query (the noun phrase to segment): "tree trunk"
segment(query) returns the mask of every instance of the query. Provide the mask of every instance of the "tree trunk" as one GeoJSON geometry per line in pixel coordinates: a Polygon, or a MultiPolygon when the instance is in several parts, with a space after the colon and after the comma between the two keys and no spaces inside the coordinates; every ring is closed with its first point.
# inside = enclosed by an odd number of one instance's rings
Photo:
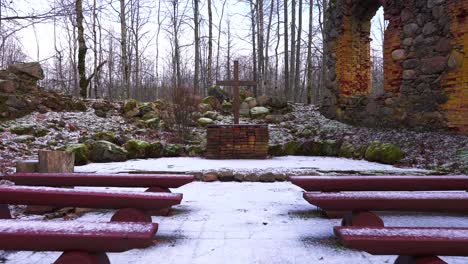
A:
{"type": "Polygon", "coordinates": [[[296,37],[295,32],[296,34],[296,0],[292,0],[292,4],[291,11],[292,12],[291,19],[291,48],[290,63],[290,67],[291,67],[289,80],[290,82],[290,93],[288,97],[289,99],[294,100],[294,95],[296,90],[295,77],[295,65],[296,67],[295,58],[295,51],[296,47],[295,45],[296,37]]]}
{"type": "MultiPolygon", "coordinates": [[[[250,0],[251,21],[252,37],[252,49],[253,69],[253,79],[258,82],[257,67],[257,56],[256,37],[256,31],[255,12],[255,8],[253,2],[253,0],[250,0]]],[[[257,88],[255,85],[253,89],[255,96],[257,93],[257,88]]]]}
{"type": "Polygon", "coordinates": [[[259,71],[257,85],[258,89],[254,95],[258,97],[258,93],[263,94],[264,92],[265,70],[264,47],[264,29],[263,0],[257,0],[256,9],[257,7],[257,15],[258,43],[257,41],[258,47],[258,73],[259,71]]]}
{"type": "Polygon", "coordinates": [[[307,104],[312,104],[314,96],[313,95],[313,91],[312,87],[313,83],[312,79],[313,77],[312,53],[313,29],[313,0],[309,0],[309,30],[308,35],[307,56],[307,104]]]}
{"type": "Polygon", "coordinates": [[[122,80],[122,87],[124,92],[124,96],[125,98],[129,98],[130,94],[130,81],[128,60],[127,53],[127,30],[126,17],[125,0],[120,0],[120,12],[119,16],[120,16],[121,38],[121,52],[122,80]]]}
{"type": "Polygon", "coordinates": [[[216,72],[215,79],[218,80],[219,76],[220,66],[219,68],[220,53],[220,49],[222,26],[223,16],[224,18],[225,5],[227,1],[228,0],[224,0],[223,4],[220,18],[218,26],[218,30],[217,45],[216,65],[216,72]]]}
{"type": "Polygon", "coordinates": [[[213,26],[212,7],[212,0],[208,0],[208,9],[209,27],[208,46],[208,63],[207,67],[208,77],[208,85],[211,86],[213,81],[212,74],[212,69],[213,57],[212,59],[213,53],[213,26]]]}
{"type": "Polygon", "coordinates": [[[199,0],[194,0],[194,24],[195,52],[195,62],[194,83],[194,93],[197,94],[200,92],[199,89],[199,82],[200,62],[200,48],[199,27],[199,0]]]}
{"type": "Polygon", "coordinates": [[[289,73],[289,61],[288,52],[289,54],[288,45],[289,45],[288,40],[288,35],[289,37],[288,30],[288,26],[289,28],[288,21],[288,0],[284,0],[284,64],[285,72],[284,70],[285,88],[285,96],[287,100],[289,97],[290,92],[289,73]]]}
{"type": "MultiPolygon", "coordinates": [[[[297,88],[301,88],[300,82],[301,84],[300,73],[301,49],[302,23],[302,14],[303,0],[299,0],[299,7],[298,16],[299,14],[298,23],[298,28],[297,41],[296,45],[297,45],[296,51],[296,55],[295,76],[295,82],[294,82],[297,88]]],[[[298,89],[296,89],[295,96],[296,101],[297,99],[298,94],[298,89]]]]}
{"type": "Polygon", "coordinates": [[[88,81],[86,77],[86,57],[87,49],[84,34],[83,19],[83,15],[82,0],[76,0],[75,4],[76,12],[76,19],[78,35],[78,70],[79,78],[80,96],[83,98],[87,98],[88,94],[87,88],[88,86],[88,81]]]}
{"type": "Polygon", "coordinates": [[[275,2],[274,0],[271,0],[270,7],[269,20],[268,18],[267,34],[265,52],[265,76],[266,88],[269,89],[265,94],[270,94],[271,92],[271,80],[269,66],[269,48],[271,29],[272,21],[274,8],[275,2]]]}

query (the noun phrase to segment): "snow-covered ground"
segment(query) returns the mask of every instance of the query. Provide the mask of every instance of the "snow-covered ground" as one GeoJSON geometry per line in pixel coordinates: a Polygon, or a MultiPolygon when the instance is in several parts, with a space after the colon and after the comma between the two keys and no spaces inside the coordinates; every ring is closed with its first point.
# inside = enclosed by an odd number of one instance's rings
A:
{"type": "MultiPolygon", "coordinates": [[[[291,263],[360,264],[367,263],[376,264],[393,263],[395,256],[375,256],[359,251],[349,250],[339,245],[334,237],[332,230],[333,226],[339,225],[340,221],[322,218],[313,206],[302,199],[301,189],[287,182],[275,183],[211,183],[195,182],[172,191],[184,193],[184,199],[181,205],[174,207],[173,215],[168,217],[153,217],[153,221],[160,224],[155,245],[149,248],[109,254],[112,264],[140,264],[158,263],[191,264],[222,263],[236,264],[267,263],[291,263]]],[[[389,213],[381,213],[387,226],[429,226],[468,227],[468,216],[451,214],[389,213]]],[[[5,259],[5,263],[16,264],[29,263],[40,264],[51,263],[61,254],[54,252],[4,252],[1,256],[5,259]]],[[[87,214],[73,221],[109,221],[112,211],[101,211],[87,214]]],[[[468,258],[460,257],[445,257],[449,264],[468,264],[468,258]]]]}
{"type": "Polygon", "coordinates": [[[315,171],[346,171],[367,172],[371,171],[388,172],[424,172],[424,170],[409,168],[398,168],[393,166],[365,161],[340,158],[324,157],[288,156],[284,157],[279,157],[263,160],[214,160],[192,157],[151,159],[145,160],[133,160],[125,162],[113,163],[99,163],[82,166],[74,168],[76,172],[102,172],[113,173],[137,171],[155,171],[178,172],[195,172],[218,171],[230,171],[242,173],[263,173],[268,172],[290,174],[294,174],[315,171]]]}

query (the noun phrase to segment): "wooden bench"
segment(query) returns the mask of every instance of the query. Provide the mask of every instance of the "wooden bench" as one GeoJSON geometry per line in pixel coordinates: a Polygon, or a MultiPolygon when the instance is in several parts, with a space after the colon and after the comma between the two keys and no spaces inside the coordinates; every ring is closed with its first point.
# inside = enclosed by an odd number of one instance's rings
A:
{"type": "Polygon", "coordinates": [[[468,193],[466,192],[381,192],[324,193],[304,192],[303,197],[310,203],[322,209],[330,217],[341,217],[347,212],[372,211],[414,211],[437,212],[451,212],[464,213],[468,212],[468,193]]]}
{"type": "Polygon", "coordinates": [[[342,244],[348,247],[364,251],[376,255],[399,255],[394,264],[445,264],[447,263],[436,256],[468,256],[468,228],[439,228],[399,227],[335,227],[334,232],[342,244]]]}
{"type": "Polygon", "coordinates": [[[153,245],[153,240],[158,228],[158,224],[146,223],[97,223],[70,221],[32,221],[10,220],[0,220],[0,249],[6,250],[27,251],[61,251],[65,252],[53,263],[60,264],[81,263],[104,264],[110,263],[110,262],[105,252],[121,252],[137,248],[144,248],[153,245]]]}
{"type": "Polygon", "coordinates": [[[294,184],[309,192],[313,191],[328,192],[351,191],[431,191],[468,190],[468,176],[292,176],[288,179],[294,184]]]}
{"type": "Polygon", "coordinates": [[[150,188],[146,191],[157,192],[170,192],[169,188],[177,188],[194,181],[194,175],[179,175],[157,174],[101,174],[79,173],[15,173],[13,174],[6,175],[2,178],[13,182],[17,185],[39,186],[60,187],[83,186],[106,187],[142,187],[150,188]]]}
{"type": "Polygon", "coordinates": [[[151,218],[148,212],[151,211],[163,209],[180,203],[183,197],[183,194],[169,193],[135,192],[83,190],[45,187],[14,186],[5,186],[0,188],[0,204],[4,204],[0,211],[0,218],[10,218],[7,204],[22,205],[39,205],[63,207],[73,206],[74,207],[109,209],[119,209],[112,218],[112,220],[129,221],[140,221],[151,222],[151,218]]]}

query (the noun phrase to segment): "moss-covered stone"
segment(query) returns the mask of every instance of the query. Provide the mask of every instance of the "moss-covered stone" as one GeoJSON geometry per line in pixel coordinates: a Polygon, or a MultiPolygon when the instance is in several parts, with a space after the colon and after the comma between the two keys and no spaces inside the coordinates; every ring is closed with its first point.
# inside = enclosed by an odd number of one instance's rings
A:
{"type": "Polygon", "coordinates": [[[219,100],[216,97],[212,96],[206,96],[202,101],[203,105],[204,104],[210,105],[213,110],[219,110],[221,106],[221,104],[219,100]]]}
{"type": "Polygon", "coordinates": [[[276,145],[269,145],[268,148],[268,153],[269,155],[274,157],[279,156],[285,156],[286,154],[285,149],[284,151],[283,145],[279,144],[274,144],[276,145]]]}
{"type": "Polygon", "coordinates": [[[223,113],[231,113],[232,111],[232,104],[231,102],[223,101],[221,108],[223,113]]]}
{"type": "Polygon", "coordinates": [[[341,146],[340,142],[333,140],[324,140],[322,146],[322,151],[325,156],[335,157],[338,156],[339,151],[341,146]]]}
{"type": "Polygon", "coordinates": [[[147,157],[150,158],[159,158],[164,156],[164,147],[162,143],[158,141],[154,141],[156,142],[152,142],[147,150],[147,157]]]}
{"type": "Polygon", "coordinates": [[[100,131],[102,132],[97,132],[97,133],[93,135],[92,139],[98,141],[102,140],[104,141],[108,141],[114,143],[115,143],[115,137],[114,133],[107,131],[100,131]]]}
{"type": "Polygon", "coordinates": [[[33,131],[33,136],[38,137],[42,137],[46,136],[49,132],[49,130],[45,128],[38,128],[33,131]]]}
{"type": "Polygon", "coordinates": [[[164,156],[167,157],[176,157],[180,156],[183,152],[183,148],[181,145],[177,144],[169,144],[165,146],[164,151],[164,156]]]}
{"type": "Polygon", "coordinates": [[[349,158],[354,158],[356,149],[355,148],[352,144],[348,142],[344,142],[341,146],[339,150],[338,156],[339,155],[340,157],[349,158]]]}
{"type": "Polygon", "coordinates": [[[212,109],[212,108],[209,104],[201,103],[198,106],[198,111],[202,113],[204,113],[208,111],[211,111],[212,109]]]}
{"type": "Polygon", "coordinates": [[[33,136],[29,135],[20,135],[22,136],[17,136],[14,140],[14,142],[21,143],[31,143],[35,141],[35,138],[33,136]]]}
{"type": "Polygon", "coordinates": [[[146,113],[142,116],[142,118],[141,119],[145,121],[148,120],[152,119],[157,118],[157,116],[155,112],[151,111],[150,111],[146,113]]]}
{"type": "Polygon", "coordinates": [[[213,111],[208,111],[204,113],[203,116],[203,117],[208,118],[214,120],[216,120],[218,118],[219,114],[217,112],[213,111]]]}
{"type": "Polygon", "coordinates": [[[125,149],[128,153],[128,158],[132,159],[139,158],[145,158],[151,146],[151,144],[145,141],[132,139],[128,141],[127,141],[124,146],[125,149]]]}
{"type": "Polygon", "coordinates": [[[131,111],[136,109],[138,107],[138,103],[137,101],[133,99],[131,99],[127,100],[124,104],[124,107],[122,109],[124,114],[125,114],[131,111]]]}
{"type": "Polygon", "coordinates": [[[128,154],[126,150],[110,142],[101,140],[99,141],[90,141],[88,146],[90,150],[90,154],[89,159],[94,162],[118,162],[127,160],[127,154],[128,154]]]}
{"type": "Polygon", "coordinates": [[[295,141],[289,141],[291,142],[287,142],[284,146],[284,150],[287,156],[288,155],[300,155],[301,153],[301,145],[299,142],[295,141]]]}
{"type": "Polygon", "coordinates": [[[302,143],[301,148],[301,155],[310,156],[322,156],[324,155],[323,150],[323,142],[319,141],[306,141],[302,143]]]}
{"type": "Polygon", "coordinates": [[[260,106],[258,107],[254,107],[251,109],[250,110],[250,114],[252,117],[253,118],[263,118],[267,116],[270,112],[268,108],[260,106]]]}
{"type": "Polygon", "coordinates": [[[84,165],[88,163],[88,158],[90,154],[90,152],[88,148],[85,144],[72,144],[74,145],[70,145],[66,146],[65,151],[74,153],[75,159],[75,165],[77,166],[84,165]]]}
{"type": "Polygon", "coordinates": [[[10,132],[17,135],[23,135],[32,134],[33,130],[34,132],[34,127],[32,126],[17,126],[10,129],[10,132]]]}
{"type": "Polygon", "coordinates": [[[212,124],[215,122],[212,119],[203,117],[204,118],[199,118],[197,121],[198,125],[202,126],[203,127],[204,127],[210,124],[212,124]]]}
{"type": "Polygon", "coordinates": [[[202,146],[198,145],[191,145],[186,148],[187,152],[190,157],[194,157],[203,156],[205,150],[202,146]]]}
{"type": "Polygon", "coordinates": [[[368,146],[365,155],[365,159],[369,161],[373,161],[388,164],[395,164],[399,161],[404,157],[404,153],[400,149],[400,148],[392,144],[385,143],[383,144],[377,141],[375,141],[368,146]]]}
{"type": "Polygon", "coordinates": [[[154,118],[152,119],[151,119],[144,121],[144,123],[147,127],[151,128],[156,129],[159,127],[160,123],[160,119],[158,118],[154,118]]]}

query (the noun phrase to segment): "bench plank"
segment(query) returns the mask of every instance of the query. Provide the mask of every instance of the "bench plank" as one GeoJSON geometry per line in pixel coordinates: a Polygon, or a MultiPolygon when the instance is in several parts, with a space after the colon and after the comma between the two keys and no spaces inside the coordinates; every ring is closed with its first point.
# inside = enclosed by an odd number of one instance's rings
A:
{"type": "Polygon", "coordinates": [[[412,191],[463,190],[468,190],[468,176],[458,176],[453,176],[293,176],[289,177],[290,182],[302,188],[306,191],[321,191],[325,192],[348,191],[412,191]]]}
{"type": "Polygon", "coordinates": [[[399,211],[433,211],[456,212],[468,212],[468,192],[426,192],[422,193],[404,192],[369,192],[365,193],[361,192],[345,193],[317,193],[305,192],[303,196],[308,202],[326,211],[350,211],[354,210],[399,211]]]}
{"type": "Polygon", "coordinates": [[[344,245],[348,247],[365,251],[371,254],[380,255],[388,255],[431,256],[435,255],[440,256],[468,256],[468,228],[441,228],[401,227],[334,227],[334,233],[344,245]]]}
{"type": "Polygon", "coordinates": [[[133,208],[140,209],[145,211],[150,210],[156,210],[166,208],[173,205],[180,204],[184,195],[177,193],[163,193],[141,192],[102,191],[90,190],[81,190],[45,187],[9,186],[5,187],[0,187],[0,204],[31,205],[46,205],[62,207],[72,206],[77,207],[91,208],[110,209],[133,208]]]}
{"type": "Polygon", "coordinates": [[[194,175],[174,175],[162,174],[158,175],[154,174],[101,174],[79,173],[16,173],[14,174],[6,175],[2,178],[14,182],[18,185],[47,186],[55,187],[72,186],[91,186],[114,187],[152,187],[177,188],[194,181],[194,175]]]}
{"type": "Polygon", "coordinates": [[[128,223],[120,222],[118,223],[65,221],[32,221],[10,220],[0,220],[0,249],[8,250],[49,251],[71,251],[108,252],[121,252],[135,248],[143,248],[153,245],[153,240],[158,228],[158,224],[148,223],[128,223]]]}

